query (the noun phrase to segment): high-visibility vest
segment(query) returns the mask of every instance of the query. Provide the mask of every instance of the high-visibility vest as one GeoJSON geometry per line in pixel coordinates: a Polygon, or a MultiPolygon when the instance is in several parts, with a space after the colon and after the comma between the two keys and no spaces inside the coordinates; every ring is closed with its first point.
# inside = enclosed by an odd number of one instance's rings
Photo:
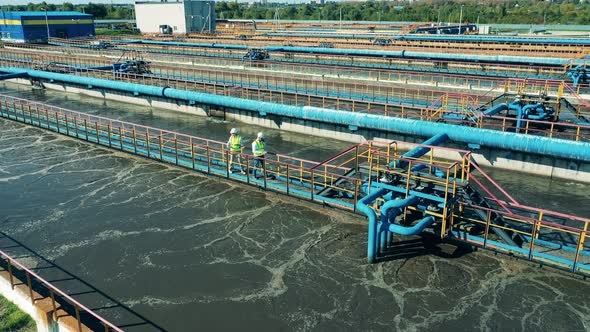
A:
{"type": "Polygon", "coordinates": [[[240,135],[236,135],[231,137],[230,138],[230,151],[233,152],[240,152],[241,150],[241,144],[242,138],[240,135]]]}
{"type": "Polygon", "coordinates": [[[255,141],[256,147],[256,151],[253,152],[255,157],[259,157],[264,155],[265,153],[264,149],[265,145],[266,144],[262,141],[257,140],[255,141]]]}

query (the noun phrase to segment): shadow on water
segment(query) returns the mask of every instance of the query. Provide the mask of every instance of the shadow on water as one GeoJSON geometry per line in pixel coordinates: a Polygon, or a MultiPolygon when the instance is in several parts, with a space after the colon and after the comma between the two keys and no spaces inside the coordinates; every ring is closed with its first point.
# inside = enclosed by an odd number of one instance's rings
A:
{"type": "Polygon", "coordinates": [[[448,259],[459,258],[475,251],[472,246],[459,243],[450,244],[450,243],[441,241],[439,237],[433,234],[423,233],[411,239],[396,241],[392,241],[382,253],[378,260],[379,262],[392,261],[430,255],[448,259]]]}
{"type": "MultiPolygon", "coordinates": [[[[22,243],[3,232],[0,232],[0,249],[25,266],[36,265],[28,269],[47,281],[97,314],[118,327],[127,331],[166,331],[165,329],[103,292],[69,271],[42,256],[22,243]]],[[[80,315],[82,323],[94,331],[106,330],[104,325],[87,312],[80,310],[80,315]]],[[[74,305],[58,294],[54,293],[56,301],[59,305],[59,309],[63,310],[69,315],[76,318],[76,310],[74,305]]],[[[31,283],[33,291],[46,298],[51,298],[50,289],[32,276],[31,283]]],[[[27,280],[26,272],[13,267],[12,272],[16,278],[14,286],[25,285],[22,280],[27,280]]],[[[0,265],[5,271],[9,268],[6,260],[0,260],[0,265]]],[[[66,316],[65,312],[56,317],[60,318],[66,316]]]]}

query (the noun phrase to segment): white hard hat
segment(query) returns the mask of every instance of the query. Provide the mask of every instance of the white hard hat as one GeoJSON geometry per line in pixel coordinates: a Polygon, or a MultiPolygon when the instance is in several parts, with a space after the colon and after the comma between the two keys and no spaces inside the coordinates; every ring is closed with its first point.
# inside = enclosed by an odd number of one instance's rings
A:
{"type": "Polygon", "coordinates": [[[257,135],[258,138],[264,139],[264,134],[261,132],[260,131],[257,135]]]}
{"type": "Polygon", "coordinates": [[[237,134],[238,132],[237,128],[233,128],[230,130],[230,134],[237,134]]]}

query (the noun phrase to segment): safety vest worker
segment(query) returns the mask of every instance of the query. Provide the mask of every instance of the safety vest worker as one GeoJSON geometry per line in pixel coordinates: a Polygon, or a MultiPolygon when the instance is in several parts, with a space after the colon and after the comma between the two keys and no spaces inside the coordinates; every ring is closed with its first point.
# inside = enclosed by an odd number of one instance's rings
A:
{"type": "Polygon", "coordinates": [[[235,152],[239,152],[241,151],[242,143],[242,137],[239,135],[232,135],[230,138],[230,151],[235,152]]]}
{"type": "Polygon", "coordinates": [[[236,128],[232,128],[230,132],[231,135],[227,143],[228,149],[232,152],[241,152],[242,146],[242,138],[238,133],[237,129],[236,128]]]}
{"type": "Polygon", "coordinates": [[[255,148],[253,152],[254,156],[257,157],[264,156],[265,152],[264,147],[265,149],[265,145],[264,141],[257,140],[253,143],[255,143],[255,148]]]}
{"type": "Polygon", "coordinates": [[[264,137],[263,133],[258,133],[257,138],[252,144],[252,152],[255,157],[261,157],[265,155],[266,154],[265,147],[264,137]]]}

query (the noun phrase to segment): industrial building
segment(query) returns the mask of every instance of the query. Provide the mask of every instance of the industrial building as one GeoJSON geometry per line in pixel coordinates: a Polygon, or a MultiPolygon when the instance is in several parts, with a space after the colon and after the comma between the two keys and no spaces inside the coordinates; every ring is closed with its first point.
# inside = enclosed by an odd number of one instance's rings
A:
{"type": "Polygon", "coordinates": [[[54,12],[38,11],[18,12],[0,11],[0,39],[4,41],[24,43],[35,43],[46,42],[48,37],[67,38],[71,38],[89,36],[95,35],[93,16],[89,14],[85,14],[77,12],[54,12]]]}
{"type": "Polygon", "coordinates": [[[156,2],[152,1],[141,1],[135,2],[135,8],[137,27],[142,33],[153,33],[172,34],[194,32],[204,32],[213,33],[215,30],[216,17],[215,16],[215,1],[193,1],[189,0],[172,2],[160,1],[156,2]]]}

